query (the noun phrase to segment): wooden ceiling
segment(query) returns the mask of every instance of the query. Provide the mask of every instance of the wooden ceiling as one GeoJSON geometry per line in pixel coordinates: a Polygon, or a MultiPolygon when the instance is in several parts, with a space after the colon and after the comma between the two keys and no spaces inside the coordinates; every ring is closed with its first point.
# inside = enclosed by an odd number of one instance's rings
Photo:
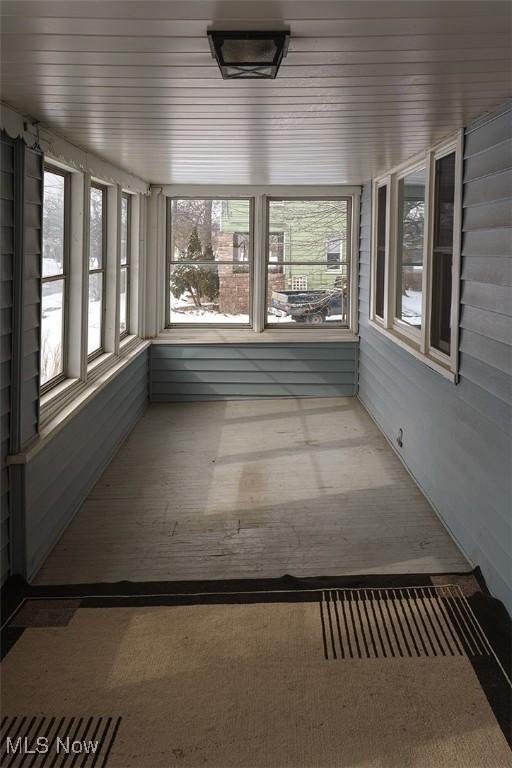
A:
{"type": "Polygon", "coordinates": [[[383,171],[507,100],[511,94],[511,3],[504,1],[415,2],[306,0],[187,0],[2,0],[2,98],[13,107],[37,119],[75,143],[154,183],[316,184],[359,183],[383,171]],[[224,81],[211,55],[205,30],[209,29],[290,29],[290,50],[275,81],[224,81]]]}

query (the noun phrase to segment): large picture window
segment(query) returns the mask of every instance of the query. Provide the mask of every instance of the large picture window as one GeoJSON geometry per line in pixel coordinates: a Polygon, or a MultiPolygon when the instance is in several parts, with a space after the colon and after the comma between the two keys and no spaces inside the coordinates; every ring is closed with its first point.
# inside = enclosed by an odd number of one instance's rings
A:
{"type": "Polygon", "coordinates": [[[104,345],[105,286],[106,258],[106,188],[96,183],[92,183],[90,191],[89,253],[88,298],[88,321],[87,352],[90,360],[102,353],[104,345]]]}
{"type": "Polygon", "coordinates": [[[350,240],[351,202],[349,198],[329,199],[272,199],[268,200],[267,217],[267,258],[266,267],[267,325],[321,325],[325,323],[345,326],[349,326],[350,268],[350,240]]]}
{"type": "Polygon", "coordinates": [[[66,359],[67,299],[68,257],[69,176],[65,172],[51,166],[46,166],[44,172],[42,286],[41,317],[41,367],[40,382],[41,388],[44,392],[65,377],[66,359]]]}
{"type": "Polygon", "coordinates": [[[252,203],[250,199],[198,199],[184,198],[168,200],[168,273],[169,295],[167,320],[169,325],[249,325],[251,321],[252,271],[252,203]]]}
{"type": "Polygon", "coordinates": [[[390,172],[383,178],[374,182],[373,195],[374,204],[372,246],[372,300],[369,319],[380,330],[435,369],[450,376],[457,373],[459,279],[460,265],[460,220],[462,177],[462,133],[458,138],[429,151],[409,165],[390,172]]]}

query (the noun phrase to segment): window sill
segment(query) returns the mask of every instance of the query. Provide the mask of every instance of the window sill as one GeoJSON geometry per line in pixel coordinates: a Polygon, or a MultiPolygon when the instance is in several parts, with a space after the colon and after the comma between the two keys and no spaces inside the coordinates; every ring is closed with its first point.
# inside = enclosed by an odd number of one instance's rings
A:
{"type": "Polygon", "coordinates": [[[25,463],[62,429],[67,422],[97,394],[105,386],[139,354],[149,346],[150,342],[141,340],[136,336],[136,343],[128,350],[123,350],[121,357],[115,357],[111,352],[98,359],[94,377],[85,382],[78,379],[68,379],[55,387],[41,399],[41,414],[39,438],[34,442],[26,452],[9,457],[8,464],[25,463]],[[102,359],[108,357],[107,362],[102,359]]]}
{"type": "Polygon", "coordinates": [[[260,333],[250,329],[165,329],[151,342],[155,344],[210,344],[229,343],[233,344],[240,343],[280,343],[329,342],[333,343],[344,342],[354,343],[358,341],[359,337],[348,329],[335,327],[327,330],[297,328],[293,329],[266,329],[260,333]]]}
{"type": "Polygon", "coordinates": [[[116,359],[114,352],[105,352],[100,355],[89,362],[87,368],[87,383],[90,383],[97,379],[103,372],[111,367],[115,363],[116,359]]]}
{"type": "Polygon", "coordinates": [[[402,336],[395,330],[390,330],[385,328],[370,318],[369,323],[370,327],[380,333],[403,349],[407,351],[414,357],[436,372],[449,380],[454,384],[458,384],[458,374],[453,371],[449,366],[449,362],[445,365],[440,361],[434,359],[428,355],[421,352],[417,344],[406,336],[402,336]]]}

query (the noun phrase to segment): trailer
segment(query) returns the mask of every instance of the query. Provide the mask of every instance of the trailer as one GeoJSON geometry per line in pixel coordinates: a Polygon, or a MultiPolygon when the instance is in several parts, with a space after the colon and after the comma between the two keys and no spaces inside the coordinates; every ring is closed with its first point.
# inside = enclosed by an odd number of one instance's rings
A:
{"type": "Polygon", "coordinates": [[[343,288],[336,287],[332,289],[300,290],[272,290],[271,306],[275,314],[283,316],[288,315],[296,322],[318,324],[325,322],[330,317],[335,316],[346,321],[346,297],[343,288]]]}

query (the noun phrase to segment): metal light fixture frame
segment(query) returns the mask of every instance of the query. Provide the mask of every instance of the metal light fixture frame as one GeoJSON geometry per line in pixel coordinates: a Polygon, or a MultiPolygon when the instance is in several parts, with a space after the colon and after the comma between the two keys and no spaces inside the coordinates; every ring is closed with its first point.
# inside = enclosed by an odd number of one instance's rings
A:
{"type": "Polygon", "coordinates": [[[215,58],[219,66],[223,79],[275,79],[283,58],[287,55],[290,33],[286,31],[223,31],[209,30],[207,34],[213,58],[215,58]],[[234,61],[226,62],[222,52],[222,46],[225,40],[272,40],[276,47],[276,53],[272,61],[234,61]],[[231,73],[227,70],[234,70],[239,70],[231,73]],[[270,73],[262,71],[270,69],[270,73]]]}

